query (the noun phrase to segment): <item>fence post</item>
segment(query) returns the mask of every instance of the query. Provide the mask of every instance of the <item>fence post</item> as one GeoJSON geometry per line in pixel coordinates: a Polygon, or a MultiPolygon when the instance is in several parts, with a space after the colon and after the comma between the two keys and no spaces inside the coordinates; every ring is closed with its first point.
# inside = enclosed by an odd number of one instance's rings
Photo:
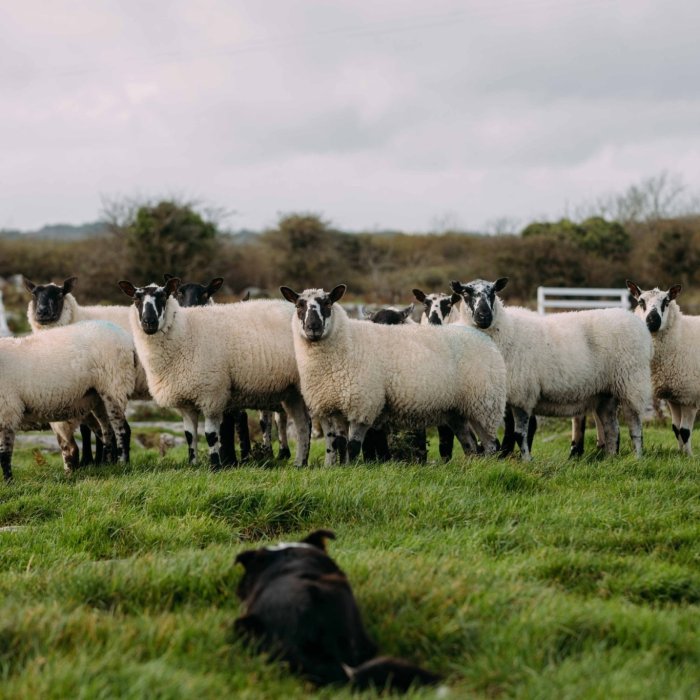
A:
{"type": "Polygon", "coordinates": [[[12,336],[12,334],[8,326],[6,319],[5,310],[2,297],[2,291],[0,291],[0,337],[12,336]]]}

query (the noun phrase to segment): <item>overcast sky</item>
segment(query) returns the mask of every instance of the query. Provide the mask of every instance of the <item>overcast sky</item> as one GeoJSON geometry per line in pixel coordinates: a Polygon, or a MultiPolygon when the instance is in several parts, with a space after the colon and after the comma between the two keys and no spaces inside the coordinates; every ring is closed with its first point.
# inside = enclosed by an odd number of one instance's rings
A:
{"type": "Polygon", "coordinates": [[[227,223],[230,228],[260,228],[274,224],[280,212],[315,211],[345,230],[396,228],[422,232],[446,222],[474,230],[497,218],[555,217],[569,207],[667,170],[682,177],[691,188],[700,190],[700,3],[695,0],[431,0],[181,0],[0,0],[0,228],[33,229],[48,223],[82,223],[99,218],[103,198],[179,196],[236,211],[227,223]]]}

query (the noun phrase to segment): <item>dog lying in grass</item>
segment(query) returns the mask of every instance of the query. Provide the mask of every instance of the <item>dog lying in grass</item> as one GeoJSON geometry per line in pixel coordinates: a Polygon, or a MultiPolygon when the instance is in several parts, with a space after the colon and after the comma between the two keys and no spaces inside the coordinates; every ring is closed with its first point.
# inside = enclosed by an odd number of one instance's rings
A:
{"type": "Polygon", "coordinates": [[[255,642],[274,657],[288,662],[291,668],[317,684],[349,683],[358,688],[376,687],[405,691],[412,685],[436,684],[440,676],[398,658],[376,657],[377,648],[367,635],[350,585],[344,573],[326,552],[326,539],[335,539],[334,533],[328,530],[315,530],[301,542],[287,543],[242,552],[235,559],[246,569],[236,592],[244,603],[246,612],[234,622],[236,632],[255,642]]]}

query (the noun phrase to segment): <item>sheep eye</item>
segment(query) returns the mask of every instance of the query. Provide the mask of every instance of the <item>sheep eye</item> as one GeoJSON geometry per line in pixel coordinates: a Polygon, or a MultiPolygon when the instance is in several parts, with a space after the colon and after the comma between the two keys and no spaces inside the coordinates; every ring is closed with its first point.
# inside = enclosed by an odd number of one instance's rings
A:
{"type": "Polygon", "coordinates": [[[646,310],[646,304],[643,300],[639,300],[638,303],[640,307],[642,310],[646,310]]]}

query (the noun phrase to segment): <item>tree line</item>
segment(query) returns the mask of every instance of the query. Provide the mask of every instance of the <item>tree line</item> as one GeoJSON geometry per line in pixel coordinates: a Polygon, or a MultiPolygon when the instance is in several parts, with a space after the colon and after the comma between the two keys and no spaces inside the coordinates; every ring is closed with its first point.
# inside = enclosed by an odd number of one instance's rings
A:
{"type": "MultiPolygon", "coordinates": [[[[650,197],[650,209],[645,212],[638,189],[634,191],[636,215],[617,219],[591,212],[586,217],[532,222],[514,234],[482,235],[449,230],[439,234],[349,233],[338,229],[318,214],[301,212],[281,215],[275,227],[241,240],[224,232],[215,212],[207,212],[190,203],[170,200],[113,205],[105,211],[108,236],[70,242],[0,239],[0,278],[20,273],[38,282],[58,281],[75,273],[79,278],[76,294],[83,303],[125,302],[115,281],[126,278],[140,284],[160,280],[165,271],[200,283],[218,275],[225,278],[229,298],[235,298],[252,286],[275,296],[280,283],[299,289],[348,283],[350,295],[371,303],[407,303],[412,300],[411,289],[418,286],[426,291],[447,290],[451,279],[510,277],[508,299],[523,303],[533,303],[538,285],[561,286],[622,287],[629,276],[643,286],[683,284],[691,294],[684,294],[686,303],[692,300],[692,288],[700,284],[700,215],[659,209],[660,196],[650,197]]],[[[25,298],[5,292],[8,306],[25,303],[25,298]]],[[[631,210],[618,201],[619,213],[631,210]]]]}

